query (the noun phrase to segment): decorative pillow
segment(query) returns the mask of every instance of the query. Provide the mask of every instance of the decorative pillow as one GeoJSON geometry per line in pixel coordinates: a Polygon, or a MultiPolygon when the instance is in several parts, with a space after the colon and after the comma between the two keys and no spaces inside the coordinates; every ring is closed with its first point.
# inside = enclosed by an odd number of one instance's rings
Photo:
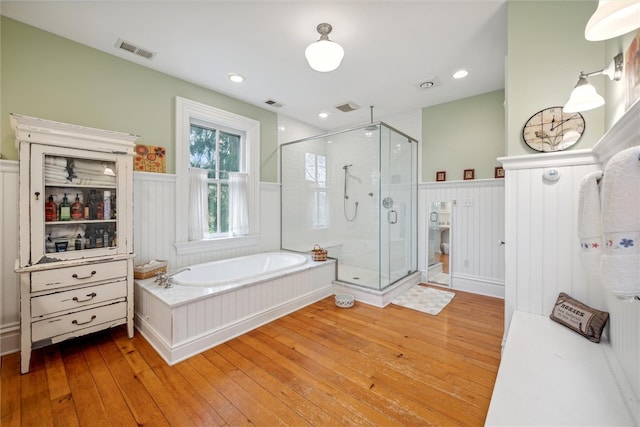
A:
{"type": "Polygon", "coordinates": [[[608,312],[596,310],[574,299],[567,294],[561,292],[558,297],[550,317],[553,320],[565,326],[582,335],[591,341],[596,343],[600,342],[602,331],[608,320],[609,316],[608,312]]]}

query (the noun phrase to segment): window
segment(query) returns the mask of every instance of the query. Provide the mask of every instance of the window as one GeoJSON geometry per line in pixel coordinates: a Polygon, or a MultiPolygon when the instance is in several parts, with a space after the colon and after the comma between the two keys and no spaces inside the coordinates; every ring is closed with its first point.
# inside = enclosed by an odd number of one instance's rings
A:
{"type": "Polygon", "coordinates": [[[176,247],[179,254],[196,252],[206,248],[229,248],[257,244],[259,229],[259,137],[260,129],[257,121],[196,102],[177,97],[176,102],[176,247]],[[244,236],[236,236],[231,232],[230,185],[230,177],[235,173],[246,174],[246,203],[243,214],[248,215],[248,234],[244,236]],[[194,198],[190,194],[193,189],[193,171],[201,172],[206,188],[201,190],[206,194],[206,201],[200,204],[192,204],[194,198]],[[194,206],[202,206],[198,213],[202,219],[204,229],[197,233],[190,232],[190,221],[192,222],[194,206]]]}
{"type": "Polygon", "coordinates": [[[313,153],[305,153],[305,180],[311,182],[313,187],[312,198],[310,205],[312,210],[311,215],[314,228],[326,228],[328,225],[328,217],[326,185],[326,156],[313,153]]]}
{"type": "Polygon", "coordinates": [[[207,233],[208,237],[221,237],[229,234],[229,172],[244,172],[243,146],[244,142],[244,132],[233,130],[226,131],[214,125],[191,119],[190,126],[190,167],[198,168],[207,170],[207,190],[208,198],[207,233]]]}

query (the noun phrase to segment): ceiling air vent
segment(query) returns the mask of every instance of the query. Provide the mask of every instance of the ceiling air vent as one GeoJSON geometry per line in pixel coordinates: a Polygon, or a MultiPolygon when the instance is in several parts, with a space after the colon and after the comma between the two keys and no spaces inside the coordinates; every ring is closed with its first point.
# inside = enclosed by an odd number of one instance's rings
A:
{"type": "Polygon", "coordinates": [[[344,104],[336,106],[337,109],[341,111],[346,113],[347,112],[353,111],[360,108],[358,105],[352,102],[347,102],[344,104]]]}
{"type": "Polygon", "coordinates": [[[117,47],[147,59],[152,59],[155,55],[155,53],[150,51],[146,49],[141,48],[119,38],[115,46],[117,47]]]}
{"type": "Polygon", "coordinates": [[[284,105],[276,101],[272,100],[268,100],[264,102],[266,104],[273,107],[279,108],[283,106],[284,105]]]}

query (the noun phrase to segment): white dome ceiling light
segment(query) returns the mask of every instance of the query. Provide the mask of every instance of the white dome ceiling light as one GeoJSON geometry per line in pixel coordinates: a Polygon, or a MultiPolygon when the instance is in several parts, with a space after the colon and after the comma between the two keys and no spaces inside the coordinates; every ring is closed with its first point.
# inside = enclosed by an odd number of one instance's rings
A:
{"type": "Polygon", "coordinates": [[[339,44],[329,40],[328,35],[332,30],[332,26],[326,23],[322,23],[317,26],[317,32],[321,35],[319,40],[309,45],[305,51],[305,56],[311,68],[320,72],[329,72],[338,68],[344,56],[344,50],[339,44]]]}

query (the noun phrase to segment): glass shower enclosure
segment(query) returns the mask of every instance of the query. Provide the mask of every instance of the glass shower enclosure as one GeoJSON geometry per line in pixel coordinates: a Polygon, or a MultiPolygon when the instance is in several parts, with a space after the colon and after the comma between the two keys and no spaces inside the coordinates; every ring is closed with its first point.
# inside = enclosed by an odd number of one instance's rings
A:
{"type": "Polygon", "coordinates": [[[287,143],[280,146],[281,200],[281,247],[286,250],[309,252],[317,245],[327,250],[329,257],[337,259],[337,279],[341,282],[381,291],[401,279],[417,271],[417,141],[381,121],[360,127],[287,143]]]}

